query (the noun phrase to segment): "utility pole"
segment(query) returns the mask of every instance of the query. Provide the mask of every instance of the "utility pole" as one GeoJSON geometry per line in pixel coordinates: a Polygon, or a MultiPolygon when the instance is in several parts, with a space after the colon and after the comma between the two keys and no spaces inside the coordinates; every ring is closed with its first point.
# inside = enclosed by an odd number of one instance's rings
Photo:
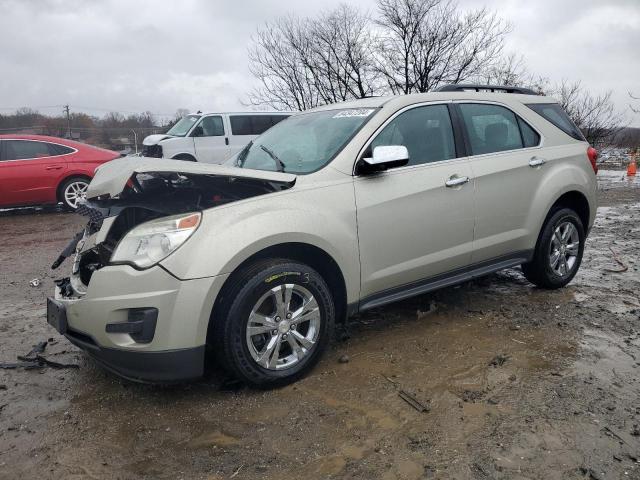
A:
{"type": "Polygon", "coordinates": [[[70,139],[71,139],[71,135],[70,116],[70,109],[68,104],[66,105],[65,105],[63,110],[66,114],[67,120],[67,138],[70,139]]]}

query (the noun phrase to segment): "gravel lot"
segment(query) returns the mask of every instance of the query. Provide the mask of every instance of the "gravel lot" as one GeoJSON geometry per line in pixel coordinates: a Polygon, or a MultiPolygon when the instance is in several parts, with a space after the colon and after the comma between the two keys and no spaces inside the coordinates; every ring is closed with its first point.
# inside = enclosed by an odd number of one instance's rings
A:
{"type": "Polygon", "coordinates": [[[195,384],[167,387],[144,386],[121,380],[102,370],[45,323],[45,299],[62,272],[53,274],[48,267],[84,219],[54,210],[28,209],[0,212],[0,362],[13,362],[39,342],[49,340],[44,356],[58,362],[79,364],[79,369],[0,370],[0,478],[90,478],[279,479],[320,478],[386,479],[452,478],[459,479],[640,479],[640,315],[638,247],[640,239],[640,179],[628,181],[620,171],[600,173],[600,206],[596,225],[589,238],[581,271],[569,287],[553,292],[536,289],[515,269],[369,312],[353,320],[311,375],[296,384],[274,391],[257,391],[229,382],[216,373],[195,384]],[[400,396],[405,391],[429,409],[420,412],[400,396]],[[629,268],[623,273],[610,272],[621,268],[612,252],[629,268]],[[37,288],[28,284],[35,277],[42,281],[37,288]]]}

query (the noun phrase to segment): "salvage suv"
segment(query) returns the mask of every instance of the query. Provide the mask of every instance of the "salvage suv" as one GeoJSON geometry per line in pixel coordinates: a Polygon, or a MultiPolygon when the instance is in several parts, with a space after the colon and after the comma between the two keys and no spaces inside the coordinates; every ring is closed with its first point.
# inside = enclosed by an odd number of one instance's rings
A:
{"type": "Polygon", "coordinates": [[[160,159],[119,159],[99,167],[88,189],[86,203],[78,210],[90,220],[54,264],[75,253],[70,276],[57,281],[55,297],[48,300],[48,322],[110,370],[134,380],[164,383],[200,377],[213,357],[230,372],[251,385],[272,386],[291,382],[312,368],[331,339],[334,325],[353,314],[521,264],[524,276],[538,287],[556,289],[570,282],[580,266],[585,240],[596,214],[596,153],[555,100],[519,88],[455,85],[431,93],[366,99],[324,106],[288,118],[254,140],[224,166],[160,159]]]}

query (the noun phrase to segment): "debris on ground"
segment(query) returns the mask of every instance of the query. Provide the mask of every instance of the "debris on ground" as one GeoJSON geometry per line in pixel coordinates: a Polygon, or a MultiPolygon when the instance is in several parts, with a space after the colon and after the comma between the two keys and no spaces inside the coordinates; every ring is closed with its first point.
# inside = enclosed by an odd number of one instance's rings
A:
{"type": "Polygon", "coordinates": [[[416,313],[418,319],[421,319],[433,313],[437,310],[437,305],[436,303],[433,299],[429,304],[427,309],[423,311],[423,310],[418,309],[416,313]]]}
{"type": "Polygon", "coordinates": [[[349,362],[350,361],[350,357],[348,355],[344,354],[345,355],[340,356],[338,360],[339,363],[345,364],[349,362]]]}
{"type": "Polygon", "coordinates": [[[401,389],[398,392],[399,397],[402,399],[419,412],[423,413],[430,411],[430,407],[424,404],[417,399],[413,395],[406,391],[401,389]]]}
{"type": "Polygon", "coordinates": [[[42,283],[40,279],[36,278],[33,278],[29,283],[30,286],[33,287],[39,287],[41,284],[42,283]]]}
{"type": "Polygon", "coordinates": [[[33,346],[29,353],[25,355],[18,355],[17,358],[20,362],[4,362],[0,363],[0,369],[16,369],[21,368],[25,370],[40,369],[44,368],[46,366],[56,369],[79,368],[79,365],[75,364],[64,364],[50,360],[41,355],[45,351],[48,341],[45,340],[33,346]]]}
{"type": "Polygon", "coordinates": [[[504,365],[504,364],[509,358],[509,356],[504,354],[498,354],[490,361],[489,366],[498,367],[504,365]]]}
{"type": "Polygon", "coordinates": [[[622,267],[619,269],[603,268],[604,271],[614,273],[623,273],[627,271],[628,270],[628,266],[620,260],[620,259],[617,253],[610,247],[609,248],[609,249],[613,255],[613,258],[616,263],[622,267]]]}
{"type": "Polygon", "coordinates": [[[475,401],[480,399],[485,395],[485,391],[470,390],[466,390],[462,393],[461,398],[464,402],[471,403],[475,403],[475,401]]]}

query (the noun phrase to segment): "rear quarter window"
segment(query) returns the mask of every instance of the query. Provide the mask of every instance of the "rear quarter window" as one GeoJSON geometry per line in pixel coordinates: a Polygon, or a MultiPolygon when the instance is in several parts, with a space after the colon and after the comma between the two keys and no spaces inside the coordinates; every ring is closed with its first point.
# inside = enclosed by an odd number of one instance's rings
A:
{"type": "Polygon", "coordinates": [[[69,147],[57,144],[55,144],[47,143],[48,147],[51,153],[51,155],[65,155],[69,154],[74,153],[74,149],[69,147]]]}
{"type": "Polygon", "coordinates": [[[577,140],[582,141],[586,141],[585,137],[577,126],[573,122],[563,108],[559,104],[553,103],[546,104],[527,104],[526,106],[541,116],[568,135],[577,140]]]}

